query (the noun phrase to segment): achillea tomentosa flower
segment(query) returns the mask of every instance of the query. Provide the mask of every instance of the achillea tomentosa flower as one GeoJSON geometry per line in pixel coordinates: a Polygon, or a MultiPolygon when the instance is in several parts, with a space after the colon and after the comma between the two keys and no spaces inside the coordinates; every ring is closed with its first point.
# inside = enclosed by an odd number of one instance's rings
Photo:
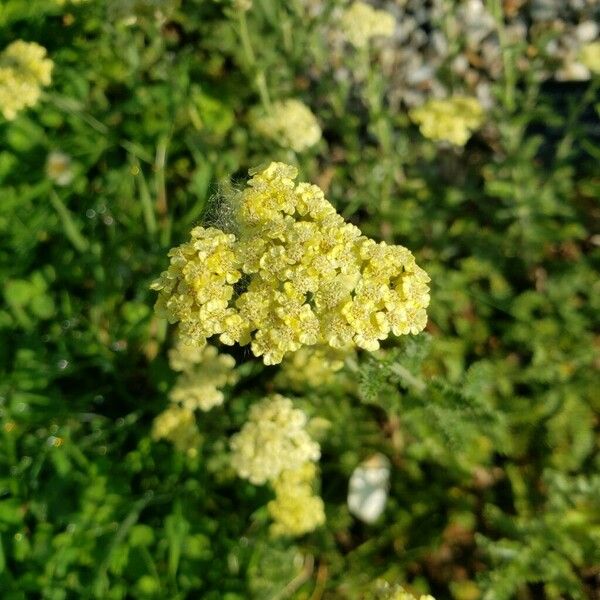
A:
{"type": "Polygon", "coordinates": [[[277,385],[286,388],[299,391],[304,390],[307,385],[315,388],[330,385],[336,381],[336,377],[343,368],[345,359],[355,354],[354,348],[342,349],[332,348],[328,346],[304,346],[284,358],[280,372],[277,376],[277,385]]]}
{"type": "Polygon", "coordinates": [[[473,132],[482,124],[484,117],[484,112],[478,99],[460,96],[455,96],[445,100],[430,100],[421,107],[413,109],[409,112],[410,118],[418,125],[423,136],[434,140],[450,142],[458,146],[464,146],[473,132]]]}
{"type": "Polygon", "coordinates": [[[276,479],[285,470],[294,471],[306,463],[320,458],[320,445],[312,440],[306,431],[307,417],[303,411],[294,408],[291,400],[280,395],[276,394],[253,405],[250,410],[249,419],[240,431],[231,438],[231,464],[238,475],[256,485],[260,485],[276,479]]]}
{"type": "Polygon", "coordinates": [[[376,581],[374,585],[374,589],[372,594],[366,597],[370,600],[435,600],[433,596],[429,595],[421,595],[417,597],[405,590],[402,586],[398,585],[393,586],[384,581],[376,581]]]}
{"type": "Polygon", "coordinates": [[[234,0],[233,5],[235,9],[241,12],[245,12],[249,11],[252,7],[252,0],[234,0]]]}
{"type": "Polygon", "coordinates": [[[197,449],[201,441],[200,435],[197,427],[193,410],[173,404],[155,418],[153,423],[152,436],[154,440],[166,439],[172,443],[179,450],[193,457],[197,454],[197,449]]]}
{"type": "Polygon", "coordinates": [[[284,471],[272,483],[276,498],[268,503],[267,508],[270,515],[274,522],[271,526],[271,533],[276,536],[288,535],[293,536],[300,536],[312,531],[325,522],[324,504],[321,498],[313,493],[313,483],[316,476],[316,466],[310,462],[293,471],[284,471]]]}
{"type": "Polygon", "coordinates": [[[415,262],[413,255],[404,247],[377,243],[363,236],[358,228],[344,222],[317,186],[306,183],[294,184],[298,170],[282,163],[273,163],[255,174],[241,195],[237,213],[238,237],[213,228],[195,227],[191,240],[170,251],[171,265],[152,286],[159,294],[156,309],[172,323],[179,322],[179,333],[186,342],[202,345],[215,334],[223,344],[251,344],[252,352],[267,364],[278,364],[287,353],[318,344],[340,349],[354,345],[373,352],[388,335],[416,334],[425,327],[427,319],[425,310],[429,302],[428,276],[415,262]],[[244,274],[244,285],[234,289],[244,274]]]}
{"type": "Polygon", "coordinates": [[[224,394],[219,388],[237,383],[238,376],[235,370],[235,359],[227,354],[220,354],[215,346],[207,345],[202,346],[190,345],[179,340],[174,348],[169,351],[169,363],[172,369],[182,373],[179,377],[169,396],[171,400],[191,410],[201,409],[207,411],[223,402],[224,394]]]}
{"type": "Polygon", "coordinates": [[[238,379],[235,369],[235,360],[232,356],[219,353],[216,347],[208,345],[201,349],[180,343],[168,354],[172,369],[183,371],[169,395],[171,401],[175,402],[192,411],[198,409],[206,412],[223,403],[224,395],[219,388],[236,383],[238,379]]]}
{"type": "Polygon", "coordinates": [[[27,107],[35,106],[41,94],[41,88],[50,84],[53,62],[46,57],[46,49],[36,43],[17,40],[6,47],[0,55],[0,110],[8,121],[15,118],[18,112],[27,107]]]}
{"type": "Polygon", "coordinates": [[[207,348],[206,345],[199,346],[185,343],[178,337],[175,344],[168,352],[169,365],[174,371],[185,372],[192,370],[198,365],[203,362],[207,348]]]}
{"type": "Polygon", "coordinates": [[[392,37],[396,26],[396,21],[393,15],[385,11],[375,9],[367,3],[360,1],[356,1],[347,9],[342,17],[341,25],[344,36],[351,44],[358,48],[366,47],[372,38],[379,37],[392,37]]]}
{"type": "Polygon", "coordinates": [[[386,581],[379,579],[372,584],[372,588],[366,595],[366,600],[436,600],[433,596],[423,594],[416,596],[407,591],[400,585],[392,585],[386,581]]]}
{"type": "Polygon", "coordinates": [[[169,361],[171,368],[181,373],[169,395],[172,404],[154,419],[152,437],[156,440],[165,439],[173,443],[175,447],[191,456],[195,456],[201,440],[195,419],[194,411],[198,409],[205,411],[223,403],[224,395],[220,388],[236,382],[238,378],[235,368],[235,358],[225,354],[219,354],[217,348],[206,345],[202,347],[188,345],[178,340],[174,348],[169,351],[169,361]]]}
{"type": "Polygon", "coordinates": [[[281,101],[274,102],[268,114],[261,110],[254,113],[252,120],[255,131],[264,137],[273,140],[283,147],[290,148],[296,152],[301,152],[313,146],[321,139],[322,131],[317,119],[308,106],[295,98],[281,101]]]}
{"type": "Polygon", "coordinates": [[[579,60],[589,71],[596,74],[600,74],[600,41],[596,41],[583,46],[580,51],[579,60]]]}

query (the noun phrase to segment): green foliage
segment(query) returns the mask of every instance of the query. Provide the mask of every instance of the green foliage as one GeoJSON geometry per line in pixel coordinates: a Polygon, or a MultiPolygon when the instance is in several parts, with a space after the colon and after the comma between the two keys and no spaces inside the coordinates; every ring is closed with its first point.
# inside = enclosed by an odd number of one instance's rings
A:
{"type": "Polygon", "coordinates": [[[0,49],[14,39],[36,40],[55,62],[53,81],[39,105],[0,125],[0,589],[3,600],[84,598],[115,599],[361,598],[377,577],[456,600],[592,598],[597,593],[600,558],[600,504],[598,322],[600,312],[597,161],[600,155],[593,106],[598,83],[542,87],[528,74],[501,77],[492,88],[497,101],[485,129],[462,150],[434,145],[387,103],[386,82],[374,58],[366,81],[353,81],[346,73],[363,71],[368,57],[350,53],[334,69],[321,24],[334,17],[336,3],[326,3],[315,17],[302,2],[257,1],[246,15],[251,57],[243,40],[243,23],[230,1],[108,0],[61,4],[53,0],[10,0],[0,3],[0,49]],[[321,493],[327,509],[327,526],[298,540],[271,540],[265,507],[271,492],[236,478],[228,463],[227,437],[243,426],[249,405],[272,390],[277,368],[264,368],[244,349],[233,349],[241,378],[221,406],[198,419],[203,445],[193,459],[150,437],[153,418],[165,407],[174,378],[165,357],[171,343],[166,324],[155,318],[149,284],[166,265],[168,248],[186,239],[190,228],[209,213],[223,178],[241,181],[249,168],[273,159],[297,163],[303,179],[320,184],[338,210],[373,238],[407,246],[433,279],[428,333],[349,360],[336,385],[292,395],[309,416],[322,419],[321,493]],[[323,141],[301,157],[257,137],[249,120],[250,109],[266,99],[297,97],[312,107],[324,130],[323,141]],[[385,514],[371,526],[354,519],[345,504],[352,469],[375,452],[386,454],[393,466],[385,514]],[[53,149],[71,155],[73,182],[59,187],[45,173],[46,158],[53,149]]]}

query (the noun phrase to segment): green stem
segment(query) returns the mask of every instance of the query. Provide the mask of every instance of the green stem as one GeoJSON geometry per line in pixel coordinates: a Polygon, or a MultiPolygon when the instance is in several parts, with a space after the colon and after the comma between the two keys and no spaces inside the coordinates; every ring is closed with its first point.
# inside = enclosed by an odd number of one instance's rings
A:
{"type": "Polygon", "coordinates": [[[50,196],[50,202],[58,214],[63,226],[65,234],[68,239],[78,252],[83,253],[87,251],[89,244],[87,240],[80,232],[78,227],[69,210],[59,197],[55,191],[51,191],[50,196]]]}
{"type": "Polygon", "coordinates": [[[271,113],[272,109],[272,105],[271,103],[265,76],[264,71],[259,70],[256,75],[255,81],[257,86],[258,90],[263,106],[268,113],[271,113]]]}
{"type": "Polygon", "coordinates": [[[238,10],[238,20],[241,44],[250,70],[255,72],[254,81],[263,106],[266,111],[270,114],[272,105],[270,99],[264,70],[257,67],[256,55],[251,43],[246,16],[246,12],[238,10]]]}
{"type": "Polygon", "coordinates": [[[77,117],[81,118],[97,131],[105,135],[109,132],[108,127],[96,119],[96,118],[82,110],[81,103],[71,98],[66,98],[53,94],[44,94],[44,97],[54,104],[57,108],[77,117]]]}
{"type": "Polygon", "coordinates": [[[246,15],[245,11],[238,10],[238,19],[240,31],[240,36],[243,49],[247,60],[250,67],[254,67],[256,63],[256,57],[254,53],[250,39],[247,23],[246,15]]]}
{"type": "Polygon", "coordinates": [[[117,549],[124,540],[131,527],[137,523],[140,514],[148,504],[153,496],[148,495],[143,498],[135,502],[127,517],[122,521],[108,547],[104,557],[99,566],[96,574],[95,585],[96,590],[104,593],[106,589],[106,575],[113,552],[117,549]]]}
{"type": "Polygon", "coordinates": [[[427,386],[425,382],[419,378],[414,376],[410,371],[403,366],[399,364],[395,364],[391,366],[391,370],[397,375],[401,377],[404,381],[414,388],[419,392],[424,392],[427,386]]]}
{"type": "Polygon", "coordinates": [[[154,167],[155,168],[156,200],[156,209],[162,220],[167,219],[168,208],[165,177],[165,170],[167,151],[169,142],[168,138],[163,136],[160,139],[157,145],[154,167]]]}
{"type": "Polygon", "coordinates": [[[145,225],[150,235],[153,237],[157,229],[157,225],[156,220],[153,203],[148,188],[148,186],[142,171],[138,160],[133,157],[132,162],[134,175],[137,177],[139,193],[140,197],[145,225]]]}
{"type": "Polygon", "coordinates": [[[507,40],[504,23],[504,13],[501,0],[488,0],[488,8],[495,19],[498,30],[498,37],[502,55],[504,78],[504,105],[509,112],[514,112],[515,106],[516,72],[513,57],[513,49],[509,47],[507,40]]]}

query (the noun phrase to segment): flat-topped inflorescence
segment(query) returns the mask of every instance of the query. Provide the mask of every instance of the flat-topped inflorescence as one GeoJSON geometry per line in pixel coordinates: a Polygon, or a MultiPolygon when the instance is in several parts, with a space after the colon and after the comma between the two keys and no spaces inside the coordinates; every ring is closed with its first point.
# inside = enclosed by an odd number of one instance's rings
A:
{"type": "Polygon", "coordinates": [[[380,37],[388,38],[393,35],[396,25],[396,21],[393,15],[383,10],[378,10],[365,2],[359,1],[354,2],[345,12],[342,18],[341,26],[345,38],[353,45],[358,48],[365,48],[373,38],[380,37]]]}
{"type": "Polygon", "coordinates": [[[193,410],[176,404],[171,404],[168,408],[158,415],[154,420],[152,430],[152,436],[154,440],[166,439],[172,443],[180,451],[186,453],[191,457],[196,457],[201,441],[200,435],[197,427],[193,410]]]}
{"type": "Polygon", "coordinates": [[[288,99],[279,101],[273,103],[268,113],[261,109],[254,111],[252,122],[254,130],[263,137],[274,141],[284,148],[290,148],[298,153],[305,151],[319,142],[322,135],[322,130],[316,117],[307,105],[296,99],[288,99]]]}
{"type": "Polygon", "coordinates": [[[35,106],[40,97],[42,87],[50,85],[53,66],[53,61],[46,57],[46,49],[34,42],[26,42],[22,40],[16,40],[6,47],[0,54],[0,111],[6,120],[13,120],[23,108],[35,106]]]}
{"type": "Polygon", "coordinates": [[[320,448],[318,443],[311,439],[306,430],[308,419],[303,411],[294,407],[291,400],[278,394],[273,394],[250,407],[249,418],[241,430],[230,439],[232,452],[231,463],[238,475],[256,485],[260,485],[278,478],[283,471],[294,471],[306,463],[320,459],[320,448]]]}
{"type": "Polygon", "coordinates": [[[449,142],[457,146],[464,146],[472,135],[482,124],[485,117],[483,108],[476,98],[457,95],[447,99],[431,99],[421,107],[412,109],[409,113],[411,120],[419,125],[422,135],[432,140],[449,142]]]}
{"type": "Polygon", "coordinates": [[[169,363],[172,369],[179,372],[177,380],[169,394],[170,405],[154,419],[152,433],[154,440],[165,439],[173,443],[175,447],[191,456],[196,456],[201,439],[195,420],[195,410],[206,412],[223,403],[225,398],[222,388],[237,383],[238,375],[235,369],[235,360],[232,356],[219,353],[216,347],[209,345],[200,346],[185,344],[179,338],[175,345],[169,352],[169,363]]]}
{"type": "Polygon", "coordinates": [[[600,41],[594,41],[583,46],[580,51],[579,56],[580,63],[586,67],[591,73],[600,74],[600,41]]]}
{"type": "Polygon", "coordinates": [[[234,384],[238,381],[238,376],[235,370],[235,359],[227,354],[220,354],[215,346],[207,345],[200,347],[183,343],[179,340],[175,347],[169,351],[169,360],[171,368],[181,372],[169,395],[170,400],[179,404],[191,410],[199,409],[206,412],[223,403],[225,397],[221,388],[234,384]]]}
{"type": "Polygon", "coordinates": [[[366,600],[436,600],[430,595],[426,595],[422,594],[417,596],[412,594],[400,585],[392,585],[382,580],[375,581],[375,583],[372,591],[365,596],[366,600]]]}
{"type": "Polygon", "coordinates": [[[270,529],[273,536],[300,536],[314,530],[325,522],[324,503],[320,496],[314,493],[313,487],[317,469],[313,462],[308,462],[293,471],[284,471],[272,483],[276,498],[268,503],[267,509],[273,521],[270,529]]]}
{"type": "Polygon", "coordinates": [[[213,228],[196,227],[192,231],[191,240],[170,251],[170,266],[151,287],[159,292],[156,310],[172,323],[179,323],[179,333],[183,341],[201,346],[214,335],[224,344],[251,344],[252,352],[267,364],[279,364],[285,355],[302,347],[320,344],[338,348],[356,346],[373,352],[390,335],[417,334],[426,326],[429,299],[428,276],[417,264],[411,252],[403,247],[370,240],[356,227],[344,221],[317,186],[307,183],[295,183],[297,168],[273,161],[269,166],[254,173],[238,200],[235,213],[236,235],[213,228]]]}

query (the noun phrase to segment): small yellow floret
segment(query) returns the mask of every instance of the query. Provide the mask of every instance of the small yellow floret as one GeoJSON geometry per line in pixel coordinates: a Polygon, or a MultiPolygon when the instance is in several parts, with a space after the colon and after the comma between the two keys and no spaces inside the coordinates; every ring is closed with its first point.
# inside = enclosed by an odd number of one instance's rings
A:
{"type": "Polygon", "coordinates": [[[273,140],[283,147],[292,149],[296,152],[301,152],[313,146],[321,139],[322,131],[317,119],[310,109],[301,101],[294,99],[289,99],[273,103],[270,111],[267,115],[262,111],[255,114],[253,118],[253,124],[255,131],[264,137],[273,140]]]}
{"type": "Polygon", "coordinates": [[[205,411],[223,403],[224,395],[220,389],[226,385],[236,383],[238,376],[235,370],[235,359],[227,354],[219,354],[216,347],[208,345],[201,347],[189,345],[178,339],[173,349],[169,350],[169,361],[171,368],[181,372],[169,395],[172,404],[154,419],[152,436],[155,440],[166,439],[172,442],[175,447],[191,456],[195,456],[200,440],[200,436],[195,419],[194,411],[198,409],[205,411]]]}
{"type": "Polygon", "coordinates": [[[300,536],[312,531],[325,522],[324,504],[319,496],[313,494],[313,484],[316,474],[316,466],[312,463],[306,463],[294,471],[283,471],[272,484],[276,497],[267,506],[268,511],[274,522],[271,526],[271,533],[276,536],[288,535],[293,536],[300,536]]]}
{"type": "Polygon", "coordinates": [[[391,37],[395,31],[396,22],[395,17],[386,11],[374,9],[371,5],[361,1],[356,1],[344,13],[341,24],[343,33],[346,39],[353,45],[358,48],[366,47],[372,38],[379,37],[391,37]]]}
{"type": "Polygon", "coordinates": [[[185,342],[201,346],[214,334],[225,344],[250,344],[254,355],[263,357],[264,364],[279,364],[284,356],[305,346],[321,345],[341,349],[357,346],[373,352],[388,335],[418,334],[426,325],[429,299],[428,275],[415,263],[413,255],[404,247],[377,243],[363,236],[358,228],[345,222],[315,185],[294,182],[298,171],[292,166],[275,162],[254,174],[241,196],[235,216],[239,233],[237,237],[213,228],[194,228],[191,240],[170,251],[171,265],[151,287],[160,293],[156,306],[158,313],[173,323],[179,322],[179,332],[185,342]]]}
{"type": "Polygon", "coordinates": [[[193,340],[195,344],[201,346],[206,343],[206,339],[216,334],[222,334],[230,325],[229,321],[237,312],[228,305],[234,294],[233,284],[238,281],[241,276],[234,251],[235,236],[213,228],[195,227],[191,233],[191,240],[168,252],[171,259],[170,266],[151,287],[160,292],[156,307],[159,314],[165,315],[173,323],[180,321],[180,335],[183,341],[188,343],[193,340]]]}
{"type": "Polygon", "coordinates": [[[600,73],[600,41],[595,41],[585,45],[580,49],[579,61],[593,73],[598,74],[600,73]]]}
{"type": "Polygon", "coordinates": [[[225,354],[219,354],[216,347],[208,345],[200,349],[180,342],[168,355],[172,369],[183,371],[169,395],[171,400],[192,411],[197,409],[207,411],[223,403],[224,395],[219,388],[236,383],[238,377],[235,371],[235,360],[232,356],[225,354]]]}
{"type": "Polygon", "coordinates": [[[280,372],[277,377],[277,385],[297,391],[302,391],[307,386],[317,388],[330,385],[336,381],[336,376],[344,366],[344,362],[347,357],[355,354],[354,348],[344,349],[338,349],[327,346],[305,346],[285,357],[282,363],[280,372]]]}
{"type": "Polygon", "coordinates": [[[242,12],[246,12],[252,9],[252,0],[234,0],[233,4],[235,9],[238,11],[242,12]]]}
{"type": "Polygon", "coordinates": [[[231,438],[231,464],[240,477],[248,480],[255,485],[260,485],[275,479],[285,470],[296,470],[306,462],[319,460],[320,454],[319,444],[312,440],[306,431],[307,418],[304,412],[294,408],[291,400],[280,395],[276,394],[261,401],[251,407],[248,420],[240,431],[231,438]]]}
{"type": "Polygon", "coordinates": [[[165,439],[169,441],[179,450],[186,453],[190,456],[195,456],[201,441],[200,435],[197,428],[193,411],[186,408],[175,405],[171,405],[154,419],[152,431],[152,437],[156,440],[165,439]]]}
{"type": "Polygon", "coordinates": [[[409,115],[413,122],[419,125],[422,135],[433,140],[450,142],[458,146],[464,146],[474,131],[480,127],[484,119],[484,111],[479,101],[472,97],[455,96],[449,99],[442,100],[432,99],[420,107],[411,110],[409,115]]]}
{"type": "Polygon", "coordinates": [[[12,120],[24,108],[34,106],[37,102],[41,94],[41,88],[50,84],[53,62],[46,57],[46,49],[36,43],[17,40],[6,47],[0,55],[0,110],[7,120],[12,120]]]}
{"type": "Polygon", "coordinates": [[[198,365],[202,363],[205,357],[206,346],[191,345],[182,341],[178,336],[174,345],[168,352],[169,366],[175,371],[184,372],[192,370],[198,365]]]}
{"type": "Polygon", "coordinates": [[[429,595],[424,595],[416,596],[405,590],[402,586],[398,585],[393,586],[384,581],[379,580],[375,582],[373,592],[366,597],[370,600],[435,600],[433,596],[429,595]]]}

